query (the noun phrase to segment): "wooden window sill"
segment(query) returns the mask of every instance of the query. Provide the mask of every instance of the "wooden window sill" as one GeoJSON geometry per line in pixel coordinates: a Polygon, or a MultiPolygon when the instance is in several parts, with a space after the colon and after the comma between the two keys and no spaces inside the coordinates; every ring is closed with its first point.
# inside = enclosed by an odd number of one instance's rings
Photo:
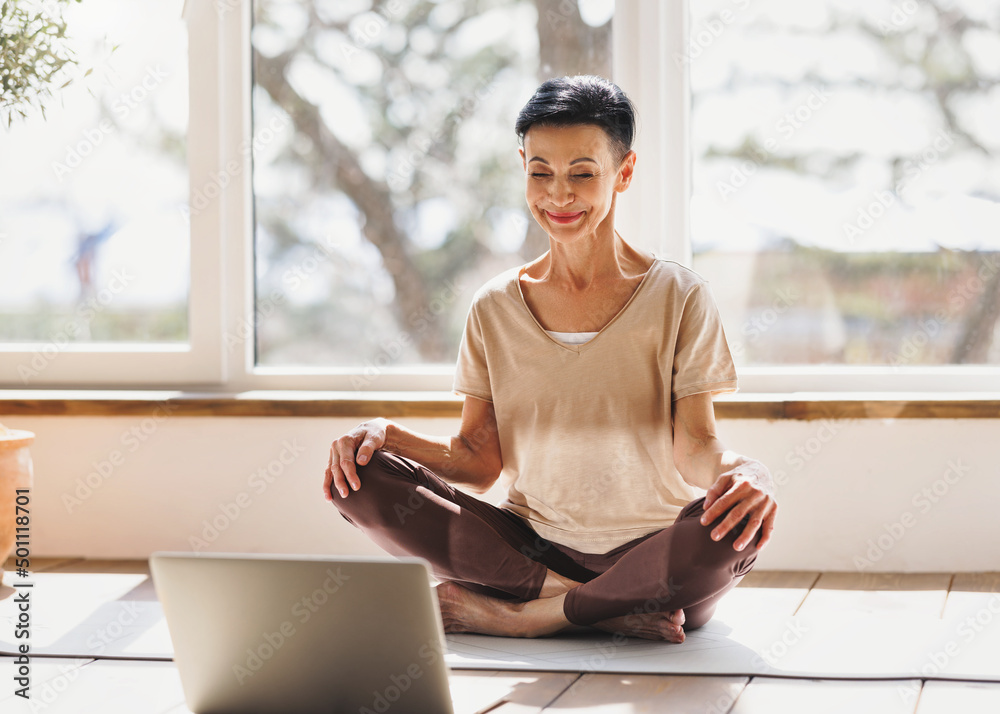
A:
{"type": "MultiPolygon", "coordinates": [[[[166,413],[172,416],[321,417],[363,418],[376,416],[457,418],[461,415],[462,397],[444,392],[377,392],[257,391],[238,393],[203,393],[170,391],[8,390],[0,393],[0,414],[31,416],[141,416],[166,413]]],[[[716,415],[721,419],[815,420],[820,419],[956,419],[1000,418],[1000,393],[808,393],[762,394],[745,393],[720,397],[716,401],[716,415]]]]}

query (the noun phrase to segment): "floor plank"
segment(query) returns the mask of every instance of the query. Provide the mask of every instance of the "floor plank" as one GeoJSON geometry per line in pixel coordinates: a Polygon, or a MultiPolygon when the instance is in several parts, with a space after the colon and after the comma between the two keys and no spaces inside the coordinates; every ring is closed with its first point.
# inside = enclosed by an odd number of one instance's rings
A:
{"type": "Polygon", "coordinates": [[[929,654],[925,667],[933,673],[944,667],[957,668],[961,671],[986,677],[995,676],[1000,648],[1000,572],[984,573],[963,573],[955,575],[942,616],[949,622],[951,637],[939,643],[938,647],[929,654]]]}
{"type": "MultiPolygon", "coordinates": [[[[30,561],[30,572],[43,572],[59,566],[77,562],[82,562],[83,558],[37,558],[33,557],[29,559],[30,561]]],[[[12,572],[16,570],[16,559],[12,556],[6,560],[3,566],[3,570],[7,572],[12,572]]]]}
{"type": "Polygon", "coordinates": [[[916,698],[913,694],[915,684],[919,689],[919,680],[887,681],[846,681],[770,679],[757,677],[753,679],[744,690],[728,714],[798,714],[805,712],[818,714],[913,714],[916,706],[916,698]]]}
{"type": "Polygon", "coordinates": [[[144,575],[146,579],[136,580],[136,584],[130,591],[120,594],[119,600],[136,600],[153,601],[158,600],[147,560],[88,560],[83,560],[67,562],[45,572],[62,573],[70,573],[84,575],[92,574],[97,575],[144,575]]]}
{"type": "Polygon", "coordinates": [[[104,714],[132,714],[139,712],[159,713],[183,704],[183,692],[179,676],[173,663],[129,661],[99,660],[81,667],[81,676],[59,695],[55,701],[45,709],[46,714],[75,714],[92,711],[104,714]]]}
{"type": "Polygon", "coordinates": [[[748,612],[759,612],[766,611],[775,615],[794,615],[808,594],[812,585],[819,577],[819,572],[793,571],[751,571],[739,584],[736,588],[722,598],[717,607],[715,616],[725,621],[737,620],[748,612]]]}
{"type": "MultiPolygon", "coordinates": [[[[34,685],[34,695],[44,694],[45,711],[54,714],[100,711],[104,714],[132,714],[136,712],[168,712],[172,714],[191,714],[183,700],[183,693],[176,667],[170,663],[99,660],[79,669],[56,688],[34,685]]],[[[540,712],[579,676],[575,673],[530,673],[453,671],[449,677],[456,714],[474,714],[485,711],[506,714],[540,712]]],[[[17,714],[33,711],[29,702],[4,702],[3,712],[17,714]]],[[[41,660],[55,673],[55,660],[41,660]]],[[[12,663],[11,658],[0,658],[0,672],[7,674],[2,668],[4,661],[12,663]]],[[[36,664],[33,668],[34,679],[38,682],[39,668],[36,664]]]]}
{"type": "Polygon", "coordinates": [[[990,712],[1000,712],[1000,684],[989,684],[958,682],[927,681],[924,685],[915,714],[944,714],[990,712]]]}
{"type": "Polygon", "coordinates": [[[796,614],[801,615],[821,615],[832,610],[861,612],[875,614],[904,614],[940,618],[945,604],[952,576],[945,573],[921,573],[911,574],[835,572],[822,574],[805,599],[796,614]]]}
{"type": "Polygon", "coordinates": [[[819,571],[759,571],[753,570],[742,579],[737,587],[744,588],[793,589],[802,589],[809,590],[820,577],[819,571]]]}
{"type": "Polygon", "coordinates": [[[955,574],[951,587],[951,591],[998,593],[1000,593],[1000,572],[984,572],[980,573],[961,573],[955,574]]]}
{"type": "MultiPolygon", "coordinates": [[[[37,651],[47,647],[57,653],[97,656],[109,652],[109,648],[127,648],[160,619],[157,606],[151,602],[139,602],[137,596],[149,578],[141,573],[87,573],[41,572],[32,575],[32,643],[37,651]]],[[[10,587],[0,590],[0,639],[6,648],[13,644],[12,623],[16,621],[18,610],[10,587]]]]}
{"type": "MultiPolygon", "coordinates": [[[[31,559],[31,573],[113,574],[122,575],[146,575],[145,581],[137,579],[135,587],[128,592],[122,594],[119,600],[157,600],[147,560],[135,559],[92,559],[70,558],[52,558],[50,559],[31,559]]],[[[4,582],[10,586],[10,576],[6,576],[4,582]]],[[[8,566],[12,567],[13,560],[8,560],[8,566]]]]}
{"type": "Polygon", "coordinates": [[[83,559],[64,562],[50,569],[50,572],[81,573],[146,574],[150,573],[148,560],[142,559],[83,559]]]}
{"type": "Polygon", "coordinates": [[[727,712],[749,681],[744,677],[602,674],[588,673],[583,675],[544,711],[565,714],[584,711],[588,714],[637,714],[641,712],[658,712],[711,714],[727,712]]]}
{"type": "Polygon", "coordinates": [[[530,672],[451,670],[449,680],[455,714],[477,714],[487,711],[491,714],[526,714],[540,712],[563,693],[580,675],[574,672],[530,672]]]}
{"type": "Polygon", "coordinates": [[[31,661],[29,694],[35,706],[32,711],[30,703],[13,693],[21,685],[14,683],[15,670],[17,666],[13,657],[0,656],[0,680],[3,684],[0,690],[0,711],[6,712],[38,711],[78,678],[82,666],[94,660],[80,658],[74,659],[36,658],[31,661]],[[28,708],[18,708],[28,704],[28,708]]]}
{"type": "Polygon", "coordinates": [[[984,609],[1000,616],[1000,573],[994,572],[985,573],[959,573],[954,577],[944,610],[944,617],[949,618],[962,617],[970,615],[974,616],[984,609]]]}

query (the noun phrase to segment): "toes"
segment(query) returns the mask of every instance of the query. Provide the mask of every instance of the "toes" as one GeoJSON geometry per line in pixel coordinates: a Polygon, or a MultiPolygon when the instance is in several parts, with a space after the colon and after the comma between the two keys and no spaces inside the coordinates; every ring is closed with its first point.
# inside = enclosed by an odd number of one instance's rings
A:
{"type": "MultiPolygon", "coordinates": [[[[684,641],[686,636],[681,625],[671,620],[671,616],[679,610],[669,613],[633,614],[603,621],[594,625],[599,629],[628,636],[660,641],[667,641],[675,643],[680,643],[684,641]]],[[[683,612],[680,619],[683,623],[683,612]]]]}
{"type": "Polygon", "coordinates": [[[686,636],[682,628],[669,628],[664,628],[663,635],[666,640],[676,643],[682,643],[685,639],[686,636]]]}

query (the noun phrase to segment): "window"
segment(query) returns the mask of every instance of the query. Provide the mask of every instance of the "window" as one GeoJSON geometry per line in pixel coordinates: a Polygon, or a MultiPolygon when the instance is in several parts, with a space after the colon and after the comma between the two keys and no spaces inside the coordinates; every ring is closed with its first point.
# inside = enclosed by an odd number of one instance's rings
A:
{"type": "Polygon", "coordinates": [[[598,73],[610,77],[613,0],[574,3],[543,0],[444,2],[329,2],[256,0],[253,33],[254,69],[253,116],[258,148],[254,155],[257,364],[266,367],[300,366],[354,368],[353,387],[368,388],[387,370],[413,370],[416,364],[452,370],[472,291],[501,270],[532,260],[547,249],[547,239],[527,210],[513,124],[518,111],[541,81],[554,74],[598,73]]]}
{"type": "Polygon", "coordinates": [[[43,113],[36,109],[0,130],[0,154],[4,168],[0,177],[0,363],[6,383],[27,387],[83,382],[155,383],[165,371],[190,380],[208,373],[189,314],[191,286],[187,156],[188,94],[187,34],[179,0],[140,5],[124,0],[89,0],[84,4],[70,3],[64,15],[77,64],[66,72],[72,83],[55,90],[43,113]]]}
{"type": "Polygon", "coordinates": [[[743,391],[1000,390],[998,197],[1000,166],[994,158],[1000,55],[998,0],[882,3],[719,0],[578,0],[185,0],[138,9],[123,0],[93,0],[73,9],[73,27],[90,41],[80,65],[95,65],[92,99],[71,84],[43,130],[37,120],[0,131],[4,189],[0,194],[0,368],[5,386],[170,385],[217,389],[448,390],[461,329],[472,292],[488,278],[545,250],[546,240],[527,211],[513,128],[515,114],[542,78],[588,72],[613,76],[640,108],[636,180],[619,201],[618,229],[636,243],[690,265],[710,279],[737,359],[743,391]],[[119,74],[108,87],[100,69],[108,43],[121,45],[110,57],[119,74]],[[94,297],[100,306],[72,336],[64,329],[94,297]],[[123,92],[138,94],[127,116],[115,104],[123,92]],[[17,368],[43,366],[25,380],[17,368]]]}
{"type": "Polygon", "coordinates": [[[1000,166],[1000,124],[1000,3],[836,0],[802,3],[693,0],[689,48],[683,59],[691,74],[693,178],[691,217],[694,268],[711,280],[739,366],[797,365],[877,367],[890,379],[910,368],[944,365],[1000,365],[1000,166]]]}

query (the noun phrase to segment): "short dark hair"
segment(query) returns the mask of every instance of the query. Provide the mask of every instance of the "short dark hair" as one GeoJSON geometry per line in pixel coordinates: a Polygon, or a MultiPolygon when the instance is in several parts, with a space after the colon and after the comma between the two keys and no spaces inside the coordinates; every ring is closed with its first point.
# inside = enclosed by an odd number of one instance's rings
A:
{"type": "Polygon", "coordinates": [[[591,75],[577,75],[550,79],[541,84],[519,113],[515,125],[515,131],[521,146],[528,130],[534,125],[549,126],[596,125],[603,129],[608,137],[613,155],[619,164],[632,147],[636,131],[637,114],[633,103],[617,85],[602,77],[591,75]]]}

